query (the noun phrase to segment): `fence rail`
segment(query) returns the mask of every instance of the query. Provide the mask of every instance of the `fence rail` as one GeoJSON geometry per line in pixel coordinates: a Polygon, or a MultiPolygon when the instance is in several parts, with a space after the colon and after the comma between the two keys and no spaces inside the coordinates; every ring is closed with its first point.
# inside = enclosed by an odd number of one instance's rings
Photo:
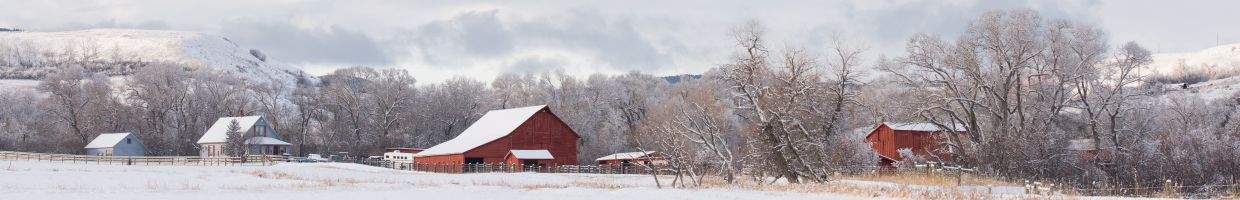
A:
{"type": "Polygon", "coordinates": [[[657,166],[648,167],[644,166],[624,165],[559,165],[555,166],[537,165],[529,165],[498,163],[486,164],[425,164],[403,163],[383,162],[365,162],[362,164],[405,170],[440,173],[518,173],[525,172],[548,173],[579,173],[602,174],[650,174],[654,173],[665,174],[673,174],[670,170],[661,168],[657,166]]]}
{"type": "Polygon", "coordinates": [[[0,160],[21,160],[44,161],[75,163],[98,164],[127,165],[240,165],[273,165],[279,162],[285,162],[289,159],[280,156],[260,155],[254,155],[231,157],[210,157],[188,156],[100,156],[61,154],[34,153],[22,152],[0,151],[0,160]]]}

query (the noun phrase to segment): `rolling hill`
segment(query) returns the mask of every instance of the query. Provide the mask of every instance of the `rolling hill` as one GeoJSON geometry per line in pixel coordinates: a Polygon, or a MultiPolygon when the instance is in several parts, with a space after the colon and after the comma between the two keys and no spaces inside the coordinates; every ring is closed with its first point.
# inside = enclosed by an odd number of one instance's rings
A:
{"type": "Polygon", "coordinates": [[[264,83],[272,81],[291,83],[304,73],[299,69],[267,58],[261,51],[243,48],[225,37],[196,32],[181,31],[120,29],[91,29],[78,31],[44,32],[16,31],[0,32],[0,74],[7,75],[2,79],[36,79],[67,60],[80,63],[103,63],[109,67],[94,70],[113,76],[123,76],[129,74],[147,64],[164,63],[186,66],[195,69],[215,70],[222,73],[232,74],[251,82],[264,83]],[[137,66],[127,68],[109,66],[137,66]]]}

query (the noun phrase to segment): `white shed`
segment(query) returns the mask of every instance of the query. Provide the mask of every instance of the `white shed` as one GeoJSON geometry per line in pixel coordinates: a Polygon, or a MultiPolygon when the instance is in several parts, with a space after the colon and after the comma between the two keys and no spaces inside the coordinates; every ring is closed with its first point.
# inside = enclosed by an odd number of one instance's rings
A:
{"type": "Polygon", "coordinates": [[[107,156],[141,156],[145,155],[145,149],[140,140],[131,133],[105,133],[98,136],[85,146],[86,151],[86,155],[107,156]]]}

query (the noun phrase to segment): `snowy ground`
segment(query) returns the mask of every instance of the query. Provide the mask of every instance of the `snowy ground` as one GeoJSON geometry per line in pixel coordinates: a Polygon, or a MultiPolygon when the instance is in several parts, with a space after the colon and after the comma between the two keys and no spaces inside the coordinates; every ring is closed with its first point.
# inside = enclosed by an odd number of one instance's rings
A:
{"type": "Polygon", "coordinates": [[[735,188],[713,189],[656,189],[649,176],[631,175],[557,174],[518,173],[514,174],[437,174],[402,171],[352,164],[330,163],[296,164],[281,164],[273,166],[125,166],[0,160],[0,199],[276,199],[351,199],[362,200],[385,199],[768,199],[862,199],[867,197],[830,193],[802,193],[775,191],[760,191],[735,188]]]}

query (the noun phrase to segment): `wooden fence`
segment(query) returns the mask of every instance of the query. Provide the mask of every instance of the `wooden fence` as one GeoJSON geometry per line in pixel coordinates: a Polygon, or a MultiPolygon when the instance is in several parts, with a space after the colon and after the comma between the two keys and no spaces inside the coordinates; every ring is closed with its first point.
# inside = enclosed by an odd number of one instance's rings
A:
{"type": "Polygon", "coordinates": [[[20,160],[43,161],[74,163],[97,164],[126,165],[202,165],[206,166],[217,165],[273,165],[280,162],[287,162],[288,159],[280,156],[260,155],[250,155],[242,157],[210,157],[188,156],[99,156],[60,154],[31,153],[25,152],[0,151],[0,160],[20,160]]]}
{"type": "Polygon", "coordinates": [[[556,166],[534,165],[508,164],[504,163],[482,164],[422,164],[379,162],[372,162],[364,164],[404,170],[440,173],[516,173],[525,172],[548,173],[579,173],[602,174],[650,174],[656,172],[662,174],[671,174],[670,170],[660,169],[657,167],[633,166],[609,165],[562,165],[556,166]]]}

